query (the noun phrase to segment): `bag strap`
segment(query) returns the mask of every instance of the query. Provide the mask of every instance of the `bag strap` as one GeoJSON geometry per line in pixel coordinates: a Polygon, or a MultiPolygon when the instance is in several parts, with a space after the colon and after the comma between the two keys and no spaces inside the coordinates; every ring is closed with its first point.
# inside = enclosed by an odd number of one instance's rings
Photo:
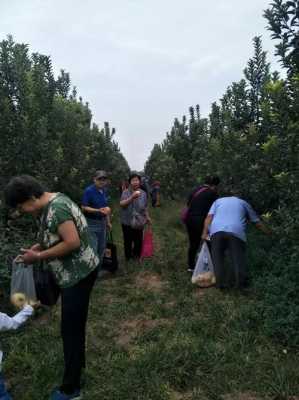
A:
{"type": "Polygon", "coordinates": [[[48,214],[51,203],[60,195],[59,191],[53,198],[51,198],[47,205],[45,207],[40,218],[40,224],[42,229],[45,230],[46,226],[46,221],[48,214]]]}
{"type": "Polygon", "coordinates": [[[152,224],[146,223],[144,231],[152,232],[153,231],[152,226],[152,224]]]}
{"type": "MultiPolygon", "coordinates": [[[[38,231],[37,238],[38,242],[41,242],[42,238],[41,236],[46,228],[46,221],[48,214],[50,206],[53,200],[55,200],[60,194],[60,192],[58,192],[48,203],[44,209],[40,218],[40,226],[38,231]]],[[[43,260],[41,260],[37,263],[39,263],[39,268],[41,271],[44,267],[45,263],[43,260]]]]}
{"type": "Polygon", "coordinates": [[[111,230],[107,232],[107,240],[111,242],[113,244],[114,243],[112,230],[111,230]]]}
{"type": "Polygon", "coordinates": [[[188,207],[190,207],[193,201],[199,194],[204,192],[205,191],[209,189],[209,187],[207,186],[202,186],[204,187],[200,187],[193,195],[191,199],[188,207]]]}
{"type": "Polygon", "coordinates": [[[46,220],[48,213],[50,205],[49,203],[48,203],[42,213],[39,219],[39,227],[37,237],[38,242],[41,242],[42,237],[41,236],[46,228],[46,220]]]}

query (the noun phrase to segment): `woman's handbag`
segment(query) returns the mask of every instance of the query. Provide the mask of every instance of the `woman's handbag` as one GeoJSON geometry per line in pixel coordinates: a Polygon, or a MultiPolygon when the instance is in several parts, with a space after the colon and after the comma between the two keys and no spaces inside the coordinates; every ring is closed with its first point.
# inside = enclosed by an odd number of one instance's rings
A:
{"type": "MultiPolygon", "coordinates": [[[[51,306],[56,304],[60,294],[60,288],[57,283],[54,276],[53,272],[46,267],[45,263],[41,261],[39,265],[35,265],[33,273],[34,277],[35,286],[36,294],[38,299],[42,305],[51,306]]],[[[38,242],[42,244],[42,233],[46,227],[46,216],[48,212],[49,204],[42,215],[40,230],[38,236],[38,242]]]]}
{"type": "Polygon", "coordinates": [[[201,193],[209,189],[205,186],[203,187],[202,187],[197,191],[195,193],[192,197],[190,202],[188,206],[183,207],[180,214],[180,218],[182,222],[182,223],[186,224],[190,207],[191,204],[194,199],[201,193]]]}
{"type": "Polygon", "coordinates": [[[145,216],[141,214],[133,208],[132,213],[131,224],[130,224],[133,229],[142,230],[144,227],[146,223],[146,218],[145,216]]]}
{"type": "Polygon", "coordinates": [[[101,268],[110,272],[113,273],[117,271],[118,267],[117,248],[115,244],[114,244],[112,232],[108,233],[108,238],[106,247],[102,263],[101,268]]]}
{"type": "Polygon", "coordinates": [[[43,304],[41,305],[52,306],[56,304],[60,294],[60,289],[56,281],[52,272],[46,269],[42,262],[39,266],[35,266],[33,272],[37,299],[43,304]]]}
{"type": "Polygon", "coordinates": [[[141,256],[140,259],[148,258],[152,257],[154,252],[153,237],[153,233],[151,227],[144,232],[142,247],[141,256]]]}

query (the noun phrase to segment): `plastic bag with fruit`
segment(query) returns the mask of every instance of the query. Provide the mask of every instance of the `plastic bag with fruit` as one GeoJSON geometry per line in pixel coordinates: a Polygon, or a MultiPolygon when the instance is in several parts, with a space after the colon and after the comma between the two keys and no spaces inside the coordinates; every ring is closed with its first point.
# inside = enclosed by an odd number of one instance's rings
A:
{"type": "Polygon", "coordinates": [[[13,304],[18,308],[22,308],[22,303],[36,302],[37,300],[33,271],[33,265],[25,265],[24,263],[14,260],[12,264],[11,289],[11,299],[13,304]]]}
{"type": "Polygon", "coordinates": [[[192,283],[197,285],[200,287],[209,287],[215,285],[216,281],[214,272],[214,268],[208,246],[208,244],[204,241],[199,251],[197,260],[196,265],[192,277],[192,283]]]}

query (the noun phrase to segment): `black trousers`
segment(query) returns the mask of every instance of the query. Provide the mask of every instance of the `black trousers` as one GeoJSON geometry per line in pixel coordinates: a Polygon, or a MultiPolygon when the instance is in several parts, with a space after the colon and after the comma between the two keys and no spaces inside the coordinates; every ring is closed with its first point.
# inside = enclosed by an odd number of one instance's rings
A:
{"type": "Polygon", "coordinates": [[[186,226],[188,234],[189,241],[188,260],[188,264],[189,268],[194,269],[196,256],[201,242],[201,237],[203,229],[204,223],[205,218],[201,216],[189,216],[186,222],[186,226]]]}
{"type": "Polygon", "coordinates": [[[221,288],[234,287],[241,288],[247,285],[248,281],[248,277],[246,265],[246,243],[230,233],[224,232],[218,232],[211,237],[211,249],[216,279],[216,287],[221,288]],[[225,254],[227,250],[231,259],[232,265],[225,267],[225,254]]]}
{"type": "Polygon", "coordinates": [[[152,203],[152,207],[156,207],[157,201],[157,193],[155,190],[154,193],[153,191],[151,195],[152,203]]]}
{"type": "Polygon", "coordinates": [[[61,291],[61,333],[63,342],[64,360],[64,375],[61,390],[67,394],[72,394],[75,390],[80,389],[80,381],[82,368],[85,368],[85,357],[86,325],[88,314],[90,295],[98,273],[98,268],[97,268],[85,278],[72,287],[63,289],[61,291]]]}
{"type": "Polygon", "coordinates": [[[130,226],[126,225],[123,224],[122,226],[124,242],[124,248],[126,261],[132,258],[140,258],[141,254],[143,238],[143,229],[134,229],[130,226]]]}

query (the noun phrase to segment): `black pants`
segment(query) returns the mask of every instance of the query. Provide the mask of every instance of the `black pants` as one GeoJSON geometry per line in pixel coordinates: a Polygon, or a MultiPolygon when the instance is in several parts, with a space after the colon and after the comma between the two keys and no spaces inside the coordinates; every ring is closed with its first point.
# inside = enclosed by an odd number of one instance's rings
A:
{"type": "Polygon", "coordinates": [[[141,229],[134,229],[130,226],[126,225],[123,224],[122,226],[124,242],[124,248],[126,261],[132,258],[140,258],[141,254],[143,238],[143,230],[141,229]]]}
{"type": "Polygon", "coordinates": [[[201,237],[203,229],[204,223],[204,217],[200,216],[189,216],[187,220],[186,225],[187,230],[189,239],[188,262],[188,264],[189,268],[194,269],[196,256],[201,242],[201,237]]]}
{"type": "Polygon", "coordinates": [[[152,192],[151,196],[152,202],[152,207],[156,207],[157,201],[157,192],[152,192]]]}
{"type": "Polygon", "coordinates": [[[218,232],[212,236],[211,240],[212,258],[214,266],[216,279],[216,286],[220,288],[233,287],[240,288],[246,286],[248,282],[248,278],[246,264],[246,243],[232,234],[225,232],[218,232]],[[224,263],[225,259],[225,252],[228,251],[232,262],[232,266],[226,268],[224,263]]]}
{"type": "Polygon", "coordinates": [[[62,303],[61,308],[61,333],[63,342],[64,360],[65,365],[63,381],[61,388],[61,390],[67,394],[72,394],[75,390],[80,389],[81,368],[85,368],[85,351],[86,325],[88,314],[90,295],[98,273],[98,267],[95,270],[73,287],[67,288],[61,290],[61,299],[62,303]]]}

